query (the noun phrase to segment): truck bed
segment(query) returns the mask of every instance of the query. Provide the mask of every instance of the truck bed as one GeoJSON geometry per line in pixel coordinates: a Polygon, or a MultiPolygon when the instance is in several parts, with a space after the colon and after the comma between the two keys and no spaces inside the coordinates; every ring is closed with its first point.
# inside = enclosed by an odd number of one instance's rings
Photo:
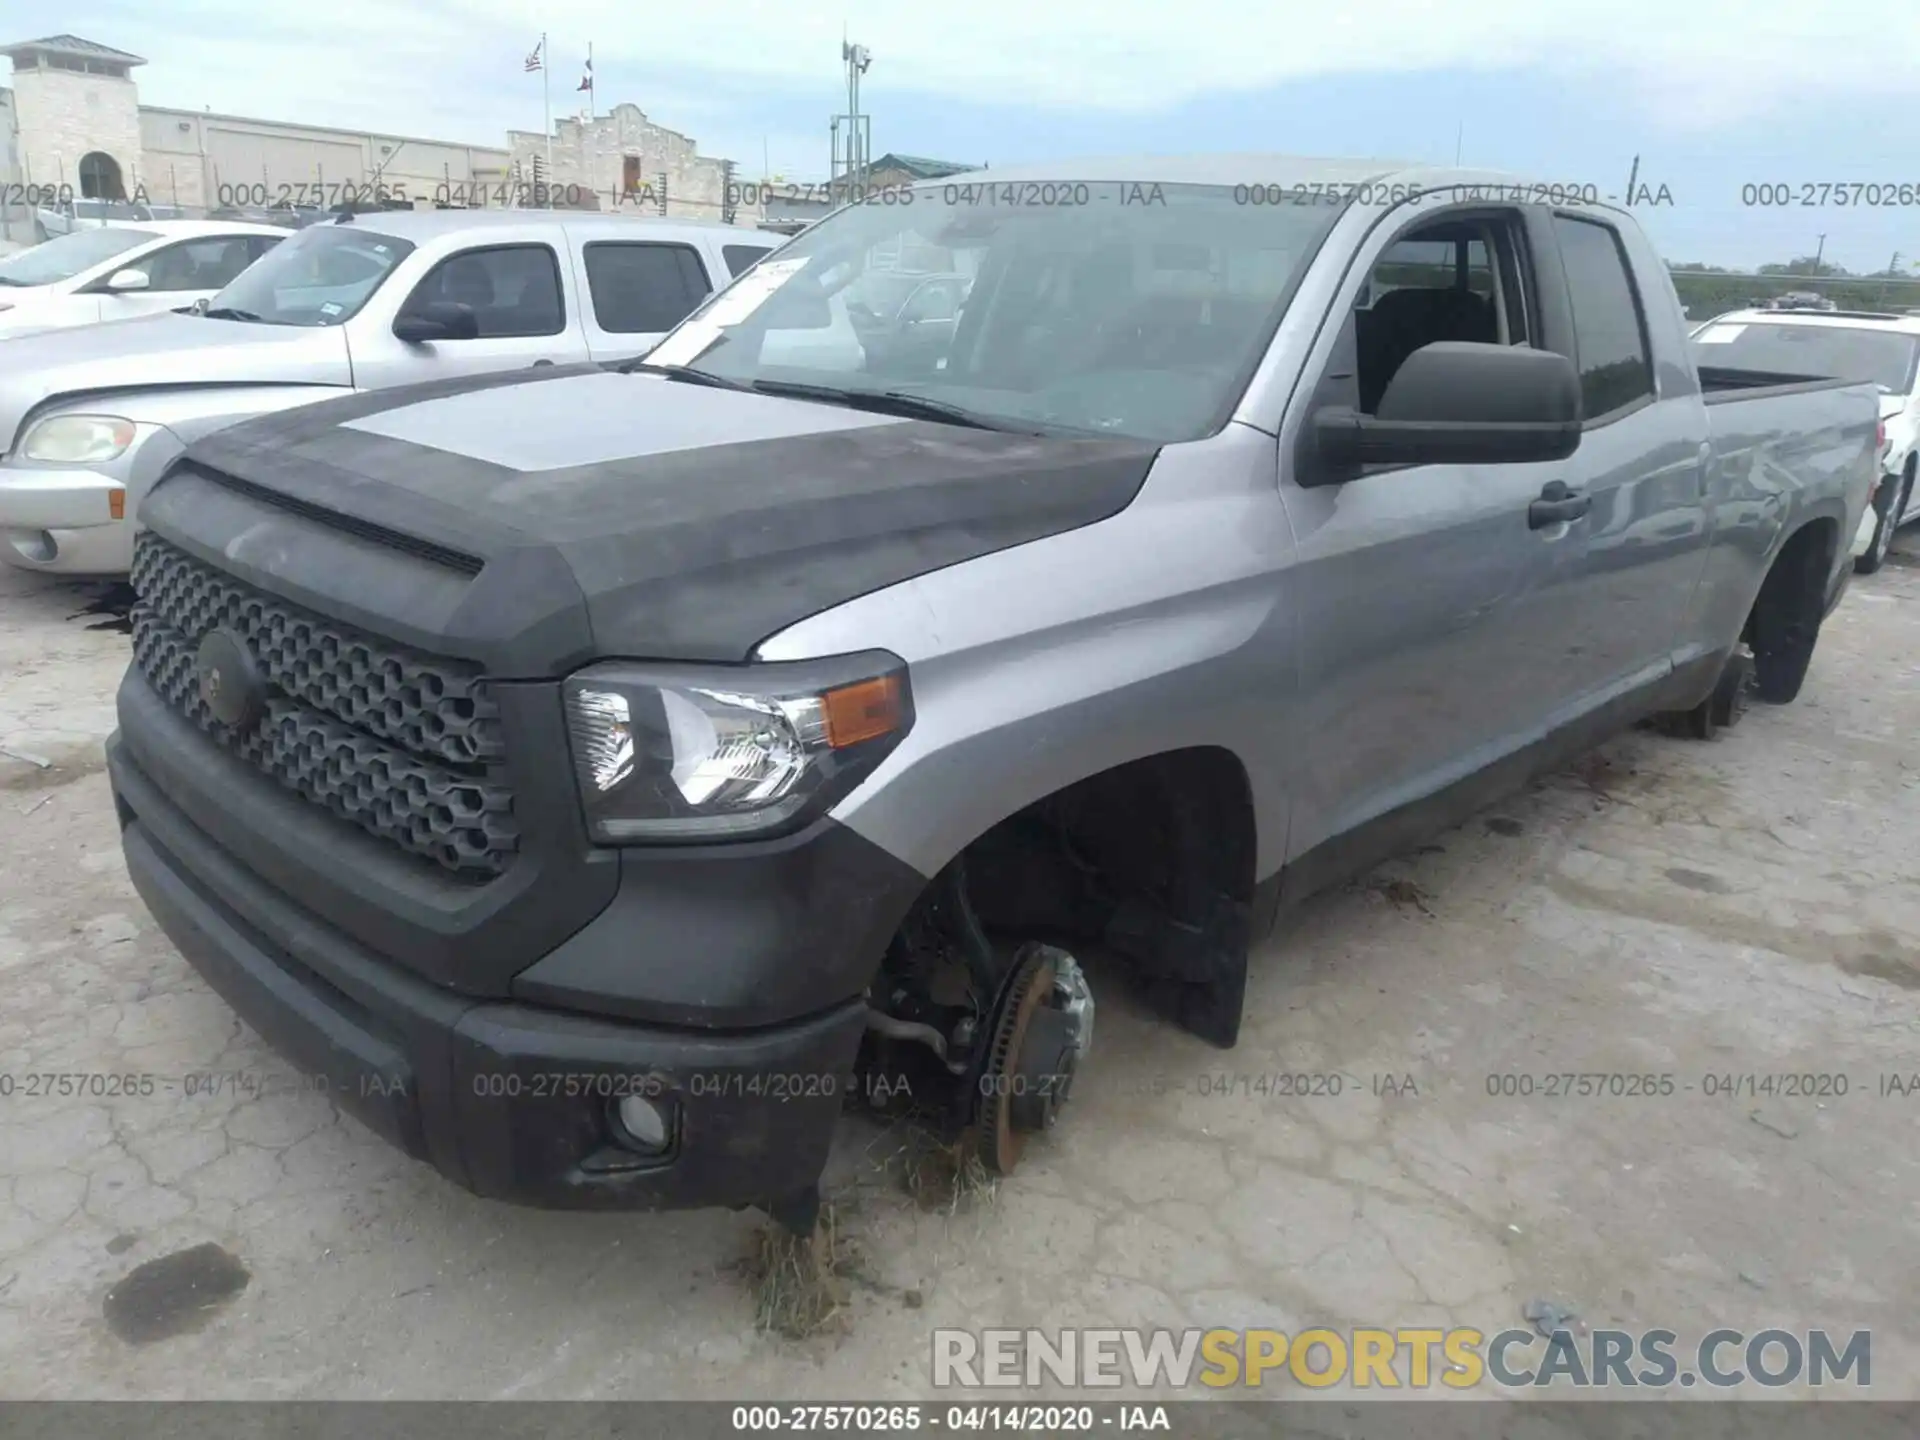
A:
{"type": "Polygon", "coordinates": [[[1845,387],[1852,382],[1837,378],[1725,367],[1700,366],[1698,370],[1704,403],[1711,405],[1733,400],[1845,387]]]}

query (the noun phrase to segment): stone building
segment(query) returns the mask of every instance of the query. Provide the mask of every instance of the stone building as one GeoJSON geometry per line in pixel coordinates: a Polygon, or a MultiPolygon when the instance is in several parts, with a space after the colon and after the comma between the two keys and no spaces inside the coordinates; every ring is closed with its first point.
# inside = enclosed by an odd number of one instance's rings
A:
{"type": "Polygon", "coordinates": [[[132,68],[146,63],[142,58],[68,34],[4,47],[0,51],[13,61],[13,81],[10,108],[19,181],[35,185],[71,186],[76,194],[116,198],[130,192],[142,158],[141,125],[132,68]]]}
{"type": "Polygon", "coordinates": [[[13,66],[11,93],[1,92],[0,121],[8,124],[12,167],[4,178],[27,186],[56,188],[84,198],[136,198],[181,207],[254,206],[282,203],[331,205],[351,189],[379,184],[431,202],[437,190],[499,186],[509,173],[507,151],[452,142],[142,105],[132,73],[145,59],[80,37],[60,35],[0,47],[13,66]]]}
{"type": "Polygon", "coordinates": [[[589,208],[660,210],[678,217],[758,223],[758,210],[726,203],[742,194],[729,188],[730,163],[698,154],[693,139],[650,122],[636,106],[623,104],[593,121],[561,119],[552,142],[553,174],[547,175],[547,141],[542,135],[511,131],[507,149],[143,105],[132,73],[145,59],[72,34],[0,46],[12,63],[12,90],[0,88],[0,183],[54,188],[78,197],[129,198],[192,209],[314,203],[329,208],[347,194],[379,184],[419,204],[531,205],[534,181],[552,180],[563,195],[589,208]]]}
{"type": "Polygon", "coordinates": [[[564,118],[557,121],[551,147],[551,172],[546,137],[534,132],[510,131],[508,136],[515,177],[528,184],[542,179],[559,192],[559,203],[602,210],[629,208],[683,219],[753,223],[760,217],[740,203],[745,192],[735,180],[731,162],[698,154],[695,139],[652,122],[637,106],[623,102],[595,119],[564,118]]]}

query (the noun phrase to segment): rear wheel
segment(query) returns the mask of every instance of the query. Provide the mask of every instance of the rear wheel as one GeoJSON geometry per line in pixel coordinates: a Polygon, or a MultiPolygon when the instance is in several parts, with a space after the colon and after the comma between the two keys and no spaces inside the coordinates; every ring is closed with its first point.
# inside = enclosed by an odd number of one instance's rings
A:
{"type": "Polygon", "coordinates": [[[1875,506],[1877,518],[1872,540],[1866,552],[1854,560],[1855,573],[1872,574],[1883,565],[1911,494],[1915,472],[1914,464],[1910,461],[1901,479],[1882,484],[1883,502],[1875,506]]]}

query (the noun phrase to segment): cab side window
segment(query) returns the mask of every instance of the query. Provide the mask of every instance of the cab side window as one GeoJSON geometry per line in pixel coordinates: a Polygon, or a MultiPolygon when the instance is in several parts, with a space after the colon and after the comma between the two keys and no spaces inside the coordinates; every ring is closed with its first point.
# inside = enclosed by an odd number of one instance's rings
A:
{"type": "Polygon", "coordinates": [[[1586,422],[1603,420],[1654,395],[1652,367],[1643,315],[1617,231],[1605,223],[1556,214],[1554,223],[1569,292],[1586,422]]]}
{"type": "Polygon", "coordinates": [[[1374,415],[1395,373],[1413,352],[1433,342],[1515,343],[1526,338],[1516,256],[1520,253],[1511,222],[1475,218],[1440,221],[1414,229],[1391,244],[1376,261],[1356,304],[1353,335],[1359,410],[1374,415]]]}
{"type": "Polygon", "coordinates": [[[247,236],[215,237],[182,242],[162,248],[126,267],[146,273],[148,280],[147,290],[158,292],[217,290],[222,288],[256,259],[247,236]]]}
{"type": "Polygon", "coordinates": [[[524,243],[463,251],[440,262],[418,283],[401,313],[413,313],[430,304],[451,302],[469,307],[475,316],[478,339],[558,335],[566,325],[557,257],[550,246],[524,243]]]}

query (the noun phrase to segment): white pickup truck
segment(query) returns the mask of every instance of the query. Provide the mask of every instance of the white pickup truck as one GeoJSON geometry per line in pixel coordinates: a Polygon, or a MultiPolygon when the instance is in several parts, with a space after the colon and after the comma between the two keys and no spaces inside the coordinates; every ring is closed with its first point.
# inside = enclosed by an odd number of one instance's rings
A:
{"type": "MultiPolygon", "coordinates": [[[[124,575],[130,565],[138,497],[189,442],[236,421],[345,394],[526,367],[624,361],[642,354],[715,290],[786,238],[734,227],[552,212],[422,212],[383,213],[335,219],[294,232],[248,225],[279,242],[271,253],[216,294],[204,310],[36,335],[0,344],[0,560],[29,570],[124,575]]],[[[88,231],[52,244],[93,241],[120,231],[88,231]]]]}

